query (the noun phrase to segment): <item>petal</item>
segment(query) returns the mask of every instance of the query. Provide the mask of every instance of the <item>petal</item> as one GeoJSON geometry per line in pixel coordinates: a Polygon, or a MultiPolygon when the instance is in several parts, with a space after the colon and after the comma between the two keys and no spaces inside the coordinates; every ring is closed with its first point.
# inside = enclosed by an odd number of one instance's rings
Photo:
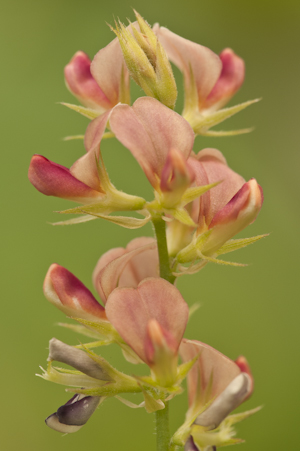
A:
{"type": "Polygon", "coordinates": [[[254,178],[249,181],[250,182],[245,183],[239,191],[235,195],[214,217],[208,228],[213,230],[201,251],[204,254],[212,254],[224,244],[228,240],[241,231],[247,226],[254,222],[262,206],[263,200],[262,190],[254,178]]]}
{"type": "Polygon", "coordinates": [[[162,44],[166,51],[169,58],[183,73],[186,92],[191,91],[193,82],[195,83],[197,94],[197,102],[199,108],[213,88],[217,81],[221,72],[222,64],[220,58],[208,48],[183,38],[177,35],[166,28],[162,27],[157,30],[157,34],[162,44]]]}
{"type": "Polygon", "coordinates": [[[101,306],[91,293],[80,280],[76,278],[73,274],[63,267],[57,264],[52,264],[49,269],[46,276],[43,288],[45,296],[50,302],[62,311],[68,316],[72,317],[76,317],[92,321],[102,320],[106,319],[105,309],[101,306]]]}
{"type": "Polygon", "coordinates": [[[129,91],[129,76],[127,68],[125,64],[119,41],[116,37],[114,40],[96,54],[91,64],[91,73],[103,92],[109,100],[111,107],[115,105],[120,101],[125,101],[119,97],[122,93],[122,90],[129,91]],[[124,85],[122,89],[122,84],[124,85]]]}
{"type": "Polygon", "coordinates": [[[206,410],[198,416],[195,422],[196,424],[210,429],[214,429],[234,410],[248,397],[251,390],[252,383],[250,377],[245,373],[241,373],[235,378],[217,398],[212,404],[210,404],[206,410]]]}
{"type": "Polygon", "coordinates": [[[48,426],[53,429],[59,432],[66,433],[70,433],[78,431],[88,420],[94,412],[98,406],[101,400],[101,397],[94,397],[75,394],[66,404],[58,408],[57,412],[49,416],[45,421],[48,426]]]}
{"type": "Polygon", "coordinates": [[[33,155],[29,168],[28,176],[30,181],[38,191],[49,196],[54,196],[76,201],[76,202],[89,203],[103,197],[103,194],[87,185],[73,176],[68,168],[55,163],[40,155],[33,155]]]}
{"type": "Polygon", "coordinates": [[[86,352],[72,346],[70,346],[54,338],[52,338],[49,343],[49,352],[48,361],[52,361],[54,360],[59,362],[64,363],[73,367],[77,370],[93,378],[103,381],[112,381],[112,379],[105,369],[101,367],[98,363],[91,358],[86,352]]]}
{"type": "Polygon", "coordinates": [[[110,125],[117,138],[124,146],[128,148],[141,166],[153,187],[158,187],[158,182],[157,177],[160,178],[162,170],[165,164],[168,153],[172,148],[182,152],[185,158],[188,157],[192,149],[194,141],[194,133],[187,121],[178,114],[162,104],[154,98],[146,97],[142,97],[135,102],[132,107],[125,105],[118,105],[112,112],[110,119],[110,125]]]}
{"type": "Polygon", "coordinates": [[[158,257],[156,240],[145,237],[141,237],[133,240],[127,245],[126,249],[122,248],[118,248],[112,249],[103,255],[98,262],[93,274],[93,279],[94,285],[104,303],[109,295],[116,287],[136,287],[144,279],[150,277],[159,277],[158,264],[158,257]]]}
{"type": "Polygon", "coordinates": [[[67,64],[64,70],[65,80],[68,88],[74,96],[78,98],[83,105],[99,110],[102,112],[112,107],[113,106],[102,90],[100,88],[92,75],[90,70],[91,62],[87,54],[81,51],[77,51],[68,65],[67,64]]]}
{"type": "Polygon", "coordinates": [[[214,87],[205,101],[203,105],[203,109],[212,108],[214,111],[223,107],[239,89],[243,83],[245,75],[245,65],[243,59],[236,55],[231,49],[228,48],[223,50],[219,56],[222,62],[222,71],[218,80],[214,87]]]}
{"type": "Polygon", "coordinates": [[[254,389],[254,379],[249,365],[248,362],[244,356],[239,356],[238,359],[235,360],[235,362],[239,367],[241,371],[247,373],[251,380],[251,390],[248,395],[247,397],[251,396],[252,393],[254,389]]]}
{"type": "Polygon", "coordinates": [[[99,177],[98,166],[97,166],[99,158],[100,148],[100,142],[105,130],[111,111],[111,110],[102,115],[95,119],[97,126],[97,133],[96,131],[97,138],[94,142],[93,145],[84,156],[77,160],[70,169],[70,171],[76,178],[90,186],[96,190],[103,192],[101,181],[99,177]]]}
{"type": "Polygon", "coordinates": [[[156,320],[165,331],[172,336],[175,342],[174,348],[178,348],[187,324],[188,316],[188,306],[177,289],[168,282],[162,279],[149,278],[141,282],[137,288],[117,288],[112,292],[107,301],[106,308],[107,316],[126,343],[130,346],[143,361],[148,362],[145,350],[145,342],[147,338],[147,328],[150,320],[156,320]]]}
{"type": "Polygon", "coordinates": [[[228,167],[226,160],[220,151],[213,149],[204,149],[197,154],[197,156],[189,158],[188,162],[192,166],[195,173],[195,182],[197,186],[205,185],[217,182],[222,182],[210,190],[200,197],[199,201],[195,201],[193,205],[194,210],[193,219],[198,213],[198,220],[199,228],[206,228],[210,223],[215,214],[228,203],[235,193],[241,188],[245,181],[243,177],[238,174],[228,167]]]}
{"type": "Polygon", "coordinates": [[[184,362],[189,361],[200,354],[197,362],[188,374],[188,385],[189,405],[203,406],[211,399],[220,395],[235,377],[239,375],[241,371],[234,361],[233,361],[212,347],[196,340],[186,340],[184,339],[180,346],[180,355],[184,362]]]}

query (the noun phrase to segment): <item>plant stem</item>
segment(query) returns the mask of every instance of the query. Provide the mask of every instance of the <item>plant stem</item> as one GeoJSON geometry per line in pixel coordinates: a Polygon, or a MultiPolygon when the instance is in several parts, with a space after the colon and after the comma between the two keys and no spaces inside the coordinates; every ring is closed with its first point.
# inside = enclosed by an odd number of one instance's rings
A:
{"type": "Polygon", "coordinates": [[[165,407],[163,410],[159,410],[155,412],[156,429],[156,435],[157,451],[168,451],[169,449],[170,436],[169,427],[169,403],[165,401],[165,407]]]}
{"type": "Polygon", "coordinates": [[[161,215],[152,215],[152,220],[154,227],[157,240],[158,251],[159,257],[160,277],[164,279],[173,284],[175,280],[175,276],[171,272],[170,267],[169,256],[167,247],[166,232],[166,225],[164,220],[163,220],[161,215]]]}
{"type": "MultiPolygon", "coordinates": [[[[156,215],[152,214],[152,220],[154,227],[157,240],[159,259],[160,277],[164,279],[173,284],[175,280],[175,278],[171,272],[170,267],[169,256],[167,247],[166,230],[166,225],[161,215],[156,215]]],[[[169,419],[169,403],[165,401],[165,407],[163,410],[159,410],[155,412],[157,444],[157,451],[168,451],[170,444],[169,419]]]]}

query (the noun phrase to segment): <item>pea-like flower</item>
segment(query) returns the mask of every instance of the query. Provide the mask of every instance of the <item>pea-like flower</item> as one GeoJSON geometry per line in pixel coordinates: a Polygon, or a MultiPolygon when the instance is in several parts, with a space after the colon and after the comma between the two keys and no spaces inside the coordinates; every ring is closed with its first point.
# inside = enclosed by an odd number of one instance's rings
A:
{"type": "MultiPolygon", "coordinates": [[[[80,158],[72,165],[70,169],[55,163],[40,155],[33,156],[29,168],[28,176],[30,181],[37,190],[48,196],[54,196],[82,203],[88,205],[82,209],[80,208],[67,210],[66,213],[98,213],[96,212],[108,213],[120,210],[138,210],[142,209],[145,201],[138,197],[129,195],[119,191],[114,187],[110,181],[101,156],[100,151],[99,142],[80,158]]],[[[109,119],[110,110],[99,117],[97,133],[102,137],[109,119]]]]}
{"type": "Polygon", "coordinates": [[[130,99],[129,86],[129,74],[124,60],[119,42],[116,37],[112,42],[98,52],[95,56],[92,62],[84,52],[78,51],[67,65],[64,70],[66,85],[73,95],[85,106],[94,110],[99,114],[101,114],[110,109],[120,102],[129,103],[130,99]]]}
{"type": "MultiPolygon", "coordinates": [[[[191,242],[177,254],[177,260],[182,263],[195,260],[201,258],[207,261],[216,261],[214,257],[248,245],[263,236],[243,240],[239,240],[235,243],[228,241],[232,238],[255,220],[262,206],[263,200],[262,190],[254,178],[247,182],[243,178],[228,167],[225,159],[221,153],[214,149],[205,149],[189,159],[189,163],[194,167],[196,185],[212,183],[218,180],[222,182],[202,195],[198,201],[194,201],[191,207],[194,220],[198,225],[197,229],[191,242]]],[[[181,226],[182,240],[178,236],[178,231],[171,223],[169,232],[170,244],[174,253],[188,238],[189,230],[181,226]]]]}
{"type": "Polygon", "coordinates": [[[166,51],[169,58],[182,72],[184,78],[185,100],[183,115],[190,123],[197,134],[206,135],[236,134],[238,132],[210,132],[209,129],[213,126],[221,122],[254,102],[254,101],[247,102],[228,109],[218,110],[224,106],[238,90],[244,81],[245,69],[244,61],[229,48],[224,49],[219,56],[206,47],[188,40],[177,35],[166,28],[155,25],[154,30],[166,51]]]}
{"type": "Polygon", "coordinates": [[[197,360],[187,377],[188,383],[188,391],[189,407],[184,424],[173,437],[174,442],[185,444],[185,451],[202,451],[210,447],[239,443],[238,439],[233,438],[234,432],[231,426],[235,422],[240,421],[251,414],[251,412],[233,418],[227,416],[250,396],[253,390],[253,378],[248,363],[244,357],[239,357],[235,362],[208,345],[195,340],[183,340],[180,347],[180,354],[184,362],[189,361],[198,356],[197,360]]]}

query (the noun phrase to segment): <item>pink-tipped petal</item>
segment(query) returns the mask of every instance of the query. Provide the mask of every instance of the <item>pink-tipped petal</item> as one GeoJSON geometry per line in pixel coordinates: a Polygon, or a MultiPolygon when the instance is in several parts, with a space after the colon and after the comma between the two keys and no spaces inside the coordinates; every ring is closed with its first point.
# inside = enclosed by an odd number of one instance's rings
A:
{"type": "Polygon", "coordinates": [[[101,185],[101,181],[99,178],[97,163],[99,159],[100,146],[100,142],[105,130],[111,111],[107,111],[97,119],[97,139],[93,148],[89,149],[87,153],[82,157],[75,162],[70,169],[70,172],[78,179],[87,184],[96,190],[103,192],[101,185]]]}
{"type": "Polygon", "coordinates": [[[90,70],[91,62],[87,54],[79,50],[73,57],[68,65],[65,66],[64,72],[66,84],[71,93],[78,98],[83,105],[102,111],[105,111],[113,106],[99,86],[92,75],[90,70]]]}
{"type": "Polygon", "coordinates": [[[222,62],[222,71],[217,82],[203,104],[204,109],[212,108],[214,111],[224,106],[239,89],[243,83],[245,75],[245,65],[243,59],[236,55],[231,49],[228,48],[223,50],[219,56],[222,62]]]}
{"type": "Polygon", "coordinates": [[[63,267],[57,264],[52,264],[48,271],[45,279],[43,288],[45,296],[49,302],[50,302],[66,314],[67,316],[76,317],[93,321],[97,321],[98,319],[105,320],[106,318],[105,310],[98,302],[91,293],[80,280],[76,278],[73,274],[63,267]]]}
{"type": "Polygon", "coordinates": [[[234,195],[242,186],[245,182],[244,178],[228,167],[226,160],[220,151],[213,149],[204,149],[195,156],[189,158],[189,164],[192,166],[195,173],[195,182],[197,186],[209,184],[217,182],[222,182],[210,190],[200,197],[199,202],[197,201],[193,204],[196,204],[195,217],[198,212],[198,218],[196,221],[199,225],[199,230],[203,227],[205,228],[209,225],[216,213],[226,205],[234,195]]]}
{"type": "Polygon", "coordinates": [[[263,198],[262,188],[258,184],[255,179],[252,179],[244,184],[240,190],[235,195],[214,217],[209,226],[210,229],[213,229],[205,245],[202,250],[203,254],[212,254],[224,244],[228,240],[241,231],[247,226],[254,222],[262,206],[263,198]]]}
{"type": "Polygon", "coordinates": [[[136,287],[144,279],[150,277],[158,277],[158,258],[156,241],[153,238],[141,237],[133,240],[127,245],[126,249],[120,248],[116,248],[109,251],[102,256],[98,262],[93,274],[94,285],[104,303],[106,303],[108,297],[113,290],[117,287],[136,287]]]}
{"type": "Polygon", "coordinates": [[[124,89],[129,92],[129,74],[125,64],[118,38],[115,38],[114,40],[96,54],[91,64],[91,73],[94,78],[105,94],[110,103],[110,107],[112,107],[120,101],[120,92],[122,88],[122,84],[124,85],[124,89]]]}
{"type": "Polygon", "coordinates": [[[32,158],[29,169],[28,176],[30,181],[37,190],[46,195],[58,197],[85,203],[93,202],[103,195],[98,190],[94,189],[78,179],[72,174],[68,168],[55,163],[40,155],[34,155],[32,158]]]}
{"type": "Polygon", "coordinates": [[[126,147],[130,150],[141,166],[153,187],[158,187],[158,182],[157,177],[160,178],[162,170],[165,164],[168,153],[172,148],[182,152],[185,158],[188,158],[193,146],[194,140],[194,133],[188,122],[178,114],[159,102],[158,100],[148,97],[142,97],[135,102],[132,107],[125,105],[118,105],[112,112],[110,119],[110,125],[118,140],[126,147]]]}
{"type": "Polygon", "coordinates": [[[234,361],[233,361],[212,347],[196,340],[186,340],[184,339],[180,346],[180,355],[184,362],[191,360],[200,354],[196,363],[190,371],[188,375],[188,386],[189,406],[196,404],[202,406],[211,399],[220,395],[235,377],[239,375],[241,371],[234,361]],[[205,397],[207,389],[209,390],[209,400],[205,397]]]}
{"type": "Polygon", "coordinates": [[[235,362],[239,367],[242,372],[246,373],[250,377],[251,383],[251,388],[250,392],[247,397],[247,398],[250,397],[254,389],[254,379],[248,362],[244,356],[239,356],[235,361],[235,362]]]}
{"type": "Polygon", "coordinates": [[[188,164],[186,159],[183,154],[179,151],[175,149],[171,149],[167,155],[166,162],[162,170],[160,187],[163,192],[180,191],[185,191],[195,179],[195,174],[192,165],[188,164]]]}
{"type": "Polygon", "coordinates": [[[193,77],[196,86],[198,98],[198,104],[199,108],[213,88],[217,81],[221,73],[222,65],[220,58],[216,54],[206,47],[188,40],[177,35],[166,28],[161,27],[157,29],[157,34],[160,41],[165,49],[170,60],[183,72],[186,91],[187,92],[191,90],[192,79],[193,77]]]}
{"type": "Polygon", "coordinates": [[[156,279],[150,278],[141,282],[137,288],[118,288],[113,291],[109,297],[106,304],[106,312],[108,318],[124,340],[136,353],[143,361],[148,362],[145,350],[145,343],[147,339],[147,329],[149,321],[155,319],[161,327],[174,338],[177,350],[183,335],[188,318],[188,307],[180,293],[173,285],[162,279],[156,279]]]}

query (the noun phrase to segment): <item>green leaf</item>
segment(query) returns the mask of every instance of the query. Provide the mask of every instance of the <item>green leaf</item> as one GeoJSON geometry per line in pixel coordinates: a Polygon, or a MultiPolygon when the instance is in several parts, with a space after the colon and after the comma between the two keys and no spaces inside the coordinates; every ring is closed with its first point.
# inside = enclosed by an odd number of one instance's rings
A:
{"type": "Polygon", "coordinates": [[[81,105],[76,105],[63,102],[61,102],[61,104],[75,111],[88,118],[89,119],[94,119],[102,114],[101,112],[88,108],[80,106],[81,105]]]}
{"type": "Polygon", "coordinates": [[[70,219],[69,220],[52,223],[51,224],[55,226],[59,225],[61,226],[77,224],[82,223],[96,219],[97,219],[95,216],[91,215],[82,215],[82,216],[70,219]]]}
{"type": "Polygon", "coordinates": [[[218,255],[220,255],[228,253],[245,247],[258,241],[263,238],[268,236],[270,234],[263,234],[265,235],[260,235],[252,237],[241,239],[230,240],[225,243],[217,252],[218,255]]]}

